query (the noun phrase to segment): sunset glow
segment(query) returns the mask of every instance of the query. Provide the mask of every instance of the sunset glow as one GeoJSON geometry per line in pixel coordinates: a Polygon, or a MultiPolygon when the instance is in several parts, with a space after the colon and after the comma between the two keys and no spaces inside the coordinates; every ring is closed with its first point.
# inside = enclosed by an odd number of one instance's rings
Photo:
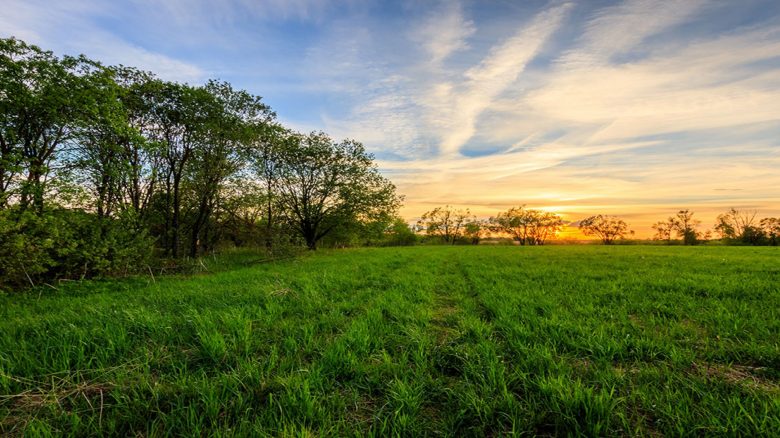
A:
{"type": "MultiPolygon", "coordinates": [[[[593,214],[620,215],[640,237],[650,237],[650,225],[686,207],[694,211],[705,229],[711,229],[716,215],[731,207],[760,211],[761,216],[780,216],[780,3],[775,1],[711,2],[705,0],[588,2],[334,2],[323,0],[241,2],[237,1],[167,1],[163,7],[152,1],[108,2],[84,0],[57,2],[5,0],[0,25],[4,37],[12,35],[61,53],[83,53],[110,63],[120,63],[153,70],[166,79],[199,82],[214,76],[263,96],[284,123],[302,131],[323,130],[338,138],[353,138],[364,143],[406,199],[402,213],[410,222],[431,208],[449,203],[485,218],[517,204],[556,212],[571,222],[593,214]]],[[[574,230],[560,236],[579,236],[574,230]]]]}

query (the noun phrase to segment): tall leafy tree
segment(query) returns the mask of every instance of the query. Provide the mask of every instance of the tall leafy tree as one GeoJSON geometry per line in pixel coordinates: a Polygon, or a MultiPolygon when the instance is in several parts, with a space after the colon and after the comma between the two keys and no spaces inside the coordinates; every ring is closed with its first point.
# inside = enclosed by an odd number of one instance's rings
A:
{"type": "Polygon", "coordinates": [[[336,142],[324,133],[314,133],[304,136],[296,136],[296,146],[282,150],[280,176],[277,185],[277,193],[288,221],[304,240],[308,248],[314,250],[321,239],[339,227],[358,222],[369,222],[374,218],[396,210],[400,202],[393,184],[379,173],[371,155],[367,153],[361,143],[350,140],[336,142]]]}
{"type": "Polygon", "coordinates": [[[165,90],[164,83],[156,78],[150,73],[127,67],[113,67],[116,81],[122,89],[121,100],[125,112],[128,135],[121,136],[119,146],[121,158],[126,167],[122,175],[121,190],[122,208],[131,212],[136,219],[135,226],[143,226],[148,218],[153,196],[160,187],[160,175],[163,163],[163,145],[156,133],[155,105],[163,100],[162,95],[165,90]]]}
{"type": "Polygon", "coordinates": [[[192,183],[196,203],[194,220],[191,226],[190,256],[195,257],[198,252],[198,245],[212,213],[222,188],[227,178],[236,173],[249,158],[249,147],[257,133],[258,128],[270,122],[273,116],[268,106],[261,102],[261,98],[242,91],[235,90],[226,82],[210,81],[203,89],[214,99],[202,102],[203,110],[207,112],[204,126],[198,130],[198,146],[194,151],[191,169],[192,183]]]}
{"type": "Polygon", "coordinates": [[[92,203],[98,218],[107,218],[123,207],[124,198],[123,191],[128,175],[133,169],[126,153],[127,145],[143,142],[140,132],[129,123],[129,113],[124,101],[127,90],[115,81],[117,71],[95,64],[95,69],[87,78],[91,85],[91,92],[95,97],[96,104],[91,120],[80,127],[76,133],[73,150],[67,160],[76,168],[83,183],[91,192],[92,203]]]}
{"type": "Polygon", "coordinates": [[[174,83],[161,83],[154,98],[151,108],[153,115],[153,139],[161,144],[162,172],[164,187],[165,222],[164,227],[164,241],[168,254],[175,258],[179,256],[182,225],[182,182],[189,163],[202,139],[215,105],[213,96],[204,88],[174,83]]]}
{"type": "Polygon", "coordinates": [[[94,64],[82,57],[68,57],[58,58],[51,53],[16,39],[0,39],[0,206],[6,205],[14,187],[14,181],[18,181],[18,194],[22,210],[32,206],[40,215],[43,211],[44,200],[53,164],[62,148],[76,137],[78,128],[87,124],[99,106],[88,74],[94,69],[94,64]]]}
{"type": "Polygon", "coordinates": [[[291,132],[279,124],[267,124],[255,125],[256,132],[251,150],[252,173],[259,181],[264,193],[263,205],[264,209],[265,223],[264,240],[267,250],[271,250],[274,242],[274,232],[276,228],[276,220],[279,215],[275,210],[278,199],[276,188],[280,180],[283,168],[282,161],[286,150],[297,146],[300,140],[299,136],[291,132]]]}

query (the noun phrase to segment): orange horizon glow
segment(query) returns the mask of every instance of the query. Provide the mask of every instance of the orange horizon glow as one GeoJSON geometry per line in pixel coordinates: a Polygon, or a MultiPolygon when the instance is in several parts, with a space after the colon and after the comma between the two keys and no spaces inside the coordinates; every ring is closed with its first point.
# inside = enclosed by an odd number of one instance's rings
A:
{"type": "MultiPolygon", "coordinates": [[[[560,215],[567,224],[552,240],[573,240],[577,241],[598,240],[593,236],[585,236],[578,227],[571,224],[590,216],[598,214],[609,214],[625,220],[634,234],[626,237],[630,239],[652,239],[656,233],[651,227],[656,222],[666,220],[681,210],[687,208],[682,206],[675,209],[669,209],[667,213],[663,214],[661,209],[656,213],[638,211],[628,214],[620,214],[621,206],[590,210],[594,213],[582,213],[569,207],[564,210],[556,206],[538,207],[526,204],[526,208],[544,210],[560,215]]],[[[428,208],[424,205],[405,205],[401,210],[401,216],[409,223],[416,222],[423,213],[438,206],[449,205],[454,208],[461,209],[468,208],[473,215],[479,219],[487,219],[494,216],[498,213],[522,204],[511,205],[501,209],[477,209],[465,205],[449,204],[441,203],[428,208]]],[[[694,217],[702,222],[698,228],[702,233],[710,231],[713,239],[718,237],[714,230],[715,222],[718,215],[726,212],[730,207],[721,209],[713,208],[688,208],[694,212],[694,217]]],[[[780,217],[780,209],[774,210],[758,210],[757,219],[768,217],[780,217]]]]}

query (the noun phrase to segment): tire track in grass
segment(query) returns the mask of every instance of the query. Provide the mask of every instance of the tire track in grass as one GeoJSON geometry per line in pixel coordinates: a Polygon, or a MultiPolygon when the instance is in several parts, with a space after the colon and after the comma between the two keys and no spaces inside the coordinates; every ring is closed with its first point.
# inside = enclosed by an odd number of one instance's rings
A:
{"type": "Polygon", "coordinates": [[[467,268],[462,252],[455,252],[458,248],[449,253],[446,259],[437,261],[439,266],[429,329],[438,340],[432,352],[434,367],[431,371],[434,384],[429,402],[424,406],[423,417],[429,427],[425,430],[432,435],[460,436],[504,433],[510,430],[497,418],[498,412],[492,408],[496,398],[500,398],[502,382],[504,378],[501,351],[493,335],[492,313],[480,302],[477,285],[467,268]],[[487,411],[482,408],[488,406],[487,411]]]}

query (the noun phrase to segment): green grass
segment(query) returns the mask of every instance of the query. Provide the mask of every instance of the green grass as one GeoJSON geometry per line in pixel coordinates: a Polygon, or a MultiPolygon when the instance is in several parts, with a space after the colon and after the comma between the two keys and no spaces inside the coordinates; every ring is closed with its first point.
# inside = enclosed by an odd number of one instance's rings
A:
{"type": "Polygon", "coordinates": [[[89,282],[0,298],[0,433],[25,435],[272,435],[408,435],[481,436],[503,434],[582,435],[775,435],[780,427],[780,252],[777,248],[556,246],[552,247],[424,247],[325,251],[282,262],[240,266],[237,262],[212,274],[89,282]]]}

